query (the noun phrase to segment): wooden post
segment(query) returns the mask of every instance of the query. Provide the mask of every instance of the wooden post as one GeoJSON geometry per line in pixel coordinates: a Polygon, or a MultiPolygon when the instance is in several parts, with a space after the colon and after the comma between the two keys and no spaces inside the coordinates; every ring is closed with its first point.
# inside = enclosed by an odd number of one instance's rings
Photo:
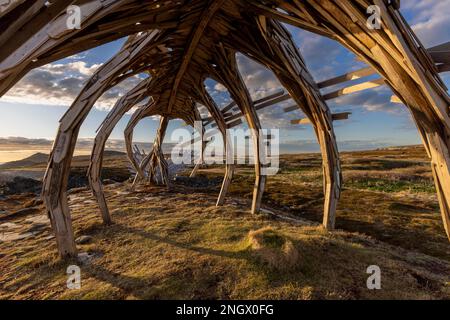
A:
{"type": "Polygon", "coordinates": [[[196,91],[199,98],[198,98],[204,105],[208,110],[215,122],[222,136],[224,145],[226,162],[225,167],[225,173],[223,181],[216,205],[217,206],[221,206],[224,202],[233,176],[235,164],[234,163],[233,149],[230,140],[227,135],[227,129],[226,122],[222,113],[219,108],[215,102],[206,90],[203,81],[197,85],[196,91]]]}
{"type": "Polygon", "coordinates": [[[165,159],[164,154],[162,149],[162,145],[165,135],[169,121],[169,118],[165,116],[161,116],[159,125],[153,145],[152,152],[152,157],[150,161],[149,176],[149,182],[153,181],[158,182],[154,180],[157,168],[158,167],[160,171],[161,177],[161,182],[169,188],[169,178],[168,165],[165,159]]]}
{"type": "Polygon", "coordinates": [[[136,104],[143,100],[148,94],[149,87],[151,80],[147,79],[139,83],[133,90],[129,91],[126,95],[119,99],[102,124],[94,141],[94,145],[88,170],[88,176],[91,188],[92,191],[98,202],[104,223],[107,224],[111,223],[111,220],[107,204],[105,198],[101,181],[101,172],[105,145],[112,131],[124,114],[132,108],[136,104]]]}
{"type": "MultiPolygon", "coordinates": [[[[68,204],[66,191],[71,162],[79,130],[81,125],[96,101],[117,79],[129,66],[123,63],[129,59],[131,59],[141,52],[142,46],[133,47],[133,44],[128,42],[124,46],[119,54],[115,56],[109,61],[100,67],[83,89],[73,104],[60,120],[60,124],[50,157],[46,173],[43,182],[43,195],[56,237],[59,253],[61,257],[68,257],[76,255],[76,249],[68,204]]],[[[134,73],[129,73],[130,77],[134,73]]]]}
{"type": "Polygon", "coordinates": [[[215,67],[212,70],[216,77],[220,79],[223,84],[229,91],[233,99],[244,115],[246,119],[252,135],[255,166],[255,182],[253,195],[251,212],[255,213],[259,212],[263,193],[265,188],[266,176],[263,171],[261,159],[262,150],[260,132],[261,134],[261,125],[248,90],[243,80],[238,68],[235,56],[236,52],[225,48],[222,44],[218,44],[215,67]]]}

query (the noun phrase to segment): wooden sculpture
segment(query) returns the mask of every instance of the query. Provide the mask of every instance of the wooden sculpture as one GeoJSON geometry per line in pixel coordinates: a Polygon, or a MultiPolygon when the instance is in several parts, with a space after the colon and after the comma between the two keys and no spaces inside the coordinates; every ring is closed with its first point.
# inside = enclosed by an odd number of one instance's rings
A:
{"type": "Polygon", "coordinates": [[[450,97],[438,73],[450,70],[449,45],[445,44],[426,51],[398,11],[399,1],[383,0],[352,0],[346,1],[324,0],[162,0],[147,1],[127,0],[66,0],[48,1],[22,0],[12,2],[0,15],[0,27],[4,30],[0,36],[0,94],[4,94],[28,72],[34,68],[126,36],[128,40],[117,54],[95,72],[61,120],[44,180],[43,194],[61,256],[74,256],[76,251],[66,191],[70,165],[79,130],[88,113],[102,94],[124,80],[134,75],[147,74],[146,78],[117,102],[100,128],[96,138],[89,170],[89,180],[105,223],[111,222],[100,179],[102,156],[107,138],[121,117],[133,107],[138,107],[126,129],[127,151],[138,177],[144,177],[148,163],[151,174],[159,166],[164,180],[168,184],[165,161],[161,148],[168,121],[178,118],[191,125],[197,120],[203,120],[202,136],[207,136],[206,126],[216,126],[222,135],[227,159],[226,172],[217,204],[222,204],[233,176],[234,164],[227,129],[239,124],[243,117],[252,130],[255,164],[255,184],[251,212],[259,211],[266,179],[260,159],[261,125],[256,111],[280,101],[293,99],[296,105],[286,108],[286,112],[299,109],[308,117],[292,123],[312,123],[320,145],[323,163],[325,203],[323,225],[330,230],[334,228],[336,206],[340,194],[342,179],[333,121],[348,117],[348,114],[332,114],[325,101],[342,95],[386,84],[392,89],[395,101],[404,103],[411,112],[430,158],[445,229],[450,239],[450,122],[449,113],[450,97]],[[281,22],[336,40],[369,66],[317,84],[310,74],[288,31],[281,22]],[[238,52],[260,63],[272,71],[286,90],[253,102],[237,67],[236,58],[238,52]],[[152,153],[140,164],[133,158],[132,141],[133,128],[140,119],[153,115],[162,117],[152,153]],[[234,102],[221,110],[205,90],[204,81],[210,78],[224,85],[234,102]],[[378,73],[381,78],[323,95],[319,89],[369,75],[378,73]],[[68,5],[79,6],[81,14],[79,28],[67,28],[68,5]],[[377,5],[381,14],[381,24],[377,29],[367,23],[367,7],[377,5]],[[203,104],[208,110],[211,117],[200,119],[196,104],[203,104]]]}

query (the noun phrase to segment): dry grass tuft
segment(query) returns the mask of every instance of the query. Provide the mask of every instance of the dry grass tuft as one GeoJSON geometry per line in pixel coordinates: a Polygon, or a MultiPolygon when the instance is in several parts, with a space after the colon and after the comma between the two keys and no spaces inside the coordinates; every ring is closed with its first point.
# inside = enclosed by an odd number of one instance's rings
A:
{"type": "Polygon", "coordinates": [[[265,264],[269,266],[270,268],[281,271],[286,271],[294,269],[298,266],[300,256],[298,251],[292,242],[284,236],[276,231],[271,226],[255,230],[249,231],[248,238],[249,242],[254,255],[265,264]]]}

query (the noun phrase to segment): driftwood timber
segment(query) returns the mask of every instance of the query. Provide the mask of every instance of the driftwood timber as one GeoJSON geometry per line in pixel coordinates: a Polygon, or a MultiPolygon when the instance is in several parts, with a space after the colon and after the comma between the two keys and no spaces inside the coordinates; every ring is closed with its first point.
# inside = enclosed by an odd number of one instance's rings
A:
{"type": "MultiPolygon", "coordinates": [[[[263,64],[275,74],[290,95],[271,97],[266,102],[292,98],[314,127],[322,152],[324,175],[324,226],[333,229],[337,201],[340,192],[341,174],[333,126],[333,117],[325,101],[346,94],[385,84],[391,88],[396,100],[404,103],[411,112],[430,157],[445,229],[450,239],[450,122],[449,113],[450,97],[438,73],[450,70],[448,43],[426,51],[398,11],[399,1],[359,0],[346,1],[312,0],[305,1],[289,0],[156,0],[151,2],[132,0],[81,0],[65,1],[22,0],[12,3],[0,16],[0,26],[4,31],[0,36],[0,94],[4,94],[31,69],[126,36],[130,36],[120,51],[96,71],[61,120],[44,180],[43,194],[61,256],[74,256],[76,252],[66,190],[70,165],[80,126],[99,97],[105,92],[127,78],[144,73],[149,75],[151,85],[143,90],[136,88],[119,101],[100,129],[93,152],[89,178],[106,223],[110,220],[99,177],[105,140],[124,110],[147,98],[149,102],[139,109],[143,113],[161,116],[165,122],[178,117],[190,124],[197,118],[194,101],[208,105],[211,116],[204,121],[203,126],[214,124],[221,130],[237,125],[243,115],[253,132],[256,177],[252,212],[258,211],[266,179],[260,161],[259,132],[261,128],[256,110],[258,105],[251,100],[236,64],[235,55],[239,52],[263,64]],[[316,84],[282,22],[336,40],[351,51],[361,60],[369,67],[316,84]],[[234,101],[220,112],[204,89],[203,82],[208,77],[218,80],[226,87],[234,101]],[[368,76],[377,73],[381,79],[350,86],[342,90],[322,94],[319,90],[341,82],[368,76]],[[66,9],[69,5],[78,5],[82,11],[80,28],[68,29],[66,23],[68,16],[66,9]],[[379,29],[369,28],[366,11],[371,4],[380,8],[382,22],[379,29]]],[[[227,172],[219,199],[225,195],[233,172],[227,165],[227,172]]],[[[142,174],[141,167],[131,158],[137,173],[142,174]]],[[[132,129],[128,129],[127,147],[131,142],[132,129]]],[[[140,121],[138,112],[134,120],[140,121]]],[[[162,143],[162,130],[158,144],[162,143]]]]}

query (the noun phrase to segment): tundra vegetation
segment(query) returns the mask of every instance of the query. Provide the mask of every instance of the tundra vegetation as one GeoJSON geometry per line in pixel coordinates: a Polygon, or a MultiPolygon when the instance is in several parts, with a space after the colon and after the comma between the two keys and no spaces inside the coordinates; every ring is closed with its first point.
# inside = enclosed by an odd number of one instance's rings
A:
{"type": "MultiPolygon", "coordinates": [[[[343,153],[344,190],[337,211],[337,230],[329,233],[320,225],[323,201],[320,157],[316,154],[282,155],[280,174],[268,178],[267,190],[262,201],[263,213],[254,216],[247,211],[251,201],[253,172],[252,167],[240,166],[224,206],[216,208],[215,203],[220,186],[224,166],[210,166],[201,168],[192,186],[187,179],[172,180],[170,189],[143,184],[134,191],[129,190],[130,182],[106,184],[105,189],[114,223],[108,227],[102,224],[97,204],[86,186],[69,190],[69,200],[81,260],[62,261],[58,257],[50,226],[41,203],[36,203],[34,194],[20,194],[3,196],[0,201],[0,210],[11,212],[28,207],[29,212],[0,218],[1,237],[13,233],[25,236],[21,239],[0,241],[0,298],[67,299],[155,299],[170,298],[201,299],[410,299],[449,299],[450,250],[442,224],[430,169],[423,147],[407,147],[343,153]],[[71,263],[81,266],[81,290],[69,290],[66,286],[67,277],[66,270],[71,263]],[[368,290],[366,285],[368,265],[378,265],[381,269],[381,290],[368,290]]],[[[113,154],[105,158],[105,169],[124,168],[125,155],[113,154]]],[[[72,171],[86,171],[88,163],[85,157],[75,157],[72,171]]],[[[113,175],[103,177],[111,180],[117,178],[113,175]]]]}

